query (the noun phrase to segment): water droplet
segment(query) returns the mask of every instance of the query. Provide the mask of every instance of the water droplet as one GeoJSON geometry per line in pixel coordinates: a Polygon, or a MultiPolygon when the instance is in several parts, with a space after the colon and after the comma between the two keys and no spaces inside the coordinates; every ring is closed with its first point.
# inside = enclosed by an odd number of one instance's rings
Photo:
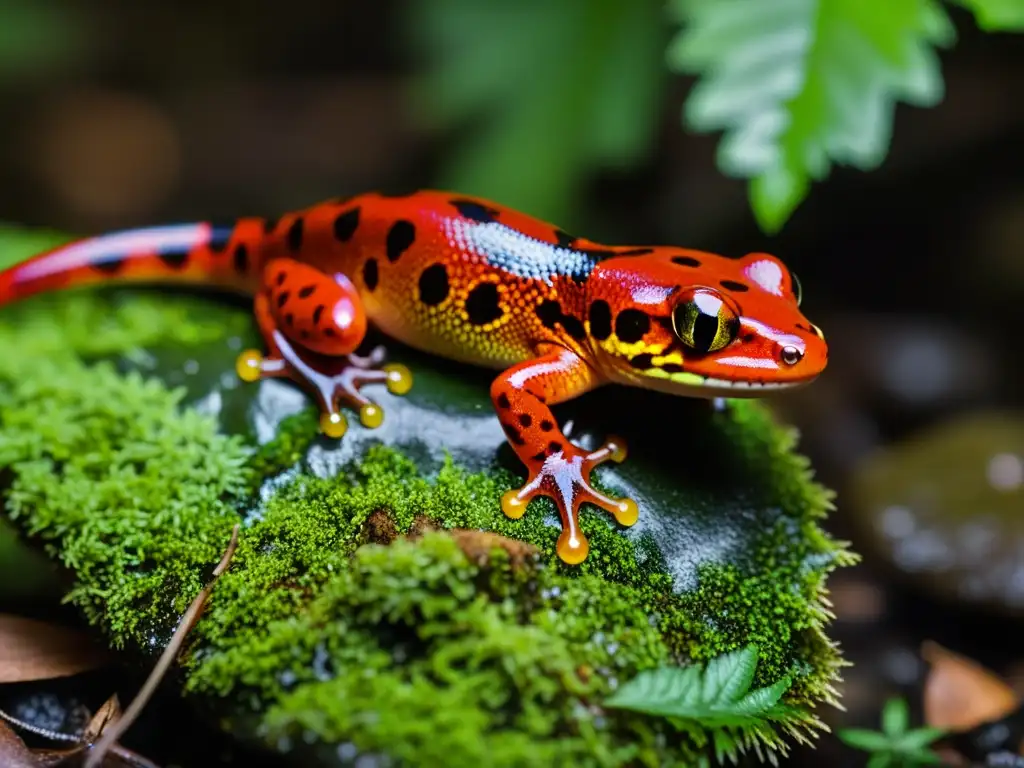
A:
{"type": "Polygon", "coordinates": [[[1000,453],[991,457],[987,466],[987,477],[990,484],[998,490],[1005,491],[1017,490],[1024,482],[1024,463],[1019,456],[1011,453],[1000,453]]]}

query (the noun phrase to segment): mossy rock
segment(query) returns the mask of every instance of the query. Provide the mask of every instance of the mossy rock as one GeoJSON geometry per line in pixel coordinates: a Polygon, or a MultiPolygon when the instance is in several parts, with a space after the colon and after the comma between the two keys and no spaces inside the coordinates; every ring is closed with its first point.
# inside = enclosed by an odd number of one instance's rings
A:
{"type": "Polygon", "coordinates": [[[7,476],[7,517],[73,575],[69,598],[115,647],[139,654],[157,654],[223,552],[235,522],[243,520],[239,547],[182,659],[181,687],[226,727],[298,759],[346,765],[369,753],[403,765],[691,765],[700,750],[692,735],[661,718],[601,707],[618,685],[653,666],[699,662],[754,642],[760,650],[755,686],[793,676],[784,701],[804,713],[799,723],[815,729],[814,706],[834,701],[841,655],[826,635],[825,576],[855,557],[820,529],[831,495],[812,480],[807,460],[793,452],[795,437],[756,402],[734,400],[718,411],[705,402],[616,389],[596,392],[558,411],[573,422],[572,439],[590,445],[609,431],[625,436],[631,449],[627,463],[594,473],[606,490],[638,499],[642,519],[631,530],[620,529],[597,509],[581,515],[592,553],[581,567],[564,566],[552,553],[558,532],[551,503],[537,500],[519,522],[500,514],[500,494],[523,479],[485,398],[491,374],[398,349],[393,354],[413,369],[417,384],[404,399],[373,391],[386,410],[385,426],[372,432],[354,424],[340,444],[316,437],[314,413],[304,395],[285,382],[242,385],[230,375],[237,350],[255,341],[247,311],[237,306],[174,293],[95,291],[36,299],[0,312],[0,464],[7,476]]]}

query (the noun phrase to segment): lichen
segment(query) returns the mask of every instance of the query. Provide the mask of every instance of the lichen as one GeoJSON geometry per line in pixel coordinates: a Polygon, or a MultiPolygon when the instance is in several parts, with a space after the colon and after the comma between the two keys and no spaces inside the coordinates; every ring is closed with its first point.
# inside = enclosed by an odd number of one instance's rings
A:
{"type": "Polygon", "coordinates": [[[314,411],[306,410],[288,420],[274,440],[257,447],[249,434],[224,435],[216,419],[183,405],[184,392],[125,369],[124,360],[91,362],[99,356],[159,345],[203,345],[246,324],[246,314],[190,299],[93,293],[32,302],[0,317],[0,424],[0,467],[7,476],[7,514],[74,574],[69,600],[120,649],[157,652],[209,575],[238,519],[245,520],[238,549],[183,657],[184,690],[199,701],[217,702],[221,721],[244,731],[253,722],[271,747],[310,750],[330,762],[376,752],[406,762],[503,765],[552,764],[561,760],[600,766],[686,764],[692,756],[687,740],[658,718],[603,710],[599,704],[620,682],[656,664],[699,661],[755,641],[762,651],[755,685],[795,675],[786,702],[806,707],[831,700],[841,655],[824,633],[829,616],[822,602],[826,573],[854,557],[817,527],[830,505],[830,494],[812,481],[807,461],[792,451],[795,437],[757,403],[735,403],[714,421],[715,436],[748,457],[737,483],[755,483],[764,506],[798,511],[758,530],[741,560],[700,565],[693,588],[676,590],[664,557],[652,537],[627,537],[599,513],[582,515],[593,553],[581,569],[563,565],[552,553],[558,530],[545,519],[550,503],[540,502],[519,522],[502,516],[498,499],[518,478],[502,468],[470,473],[449,459],[429,477],[397,449],[376,445],[331,478],[314,476],[301,462],[313,439],[314,411]],[[485,530],[532,546],[517,549],[497,547],[482,561],[480,540],[429,529],[485,530]],[[268,493],[266,480],[287,470],[279,487],[268,493]],[[82,329],[91,321],[105,325],[103,332],[82,329]]]}

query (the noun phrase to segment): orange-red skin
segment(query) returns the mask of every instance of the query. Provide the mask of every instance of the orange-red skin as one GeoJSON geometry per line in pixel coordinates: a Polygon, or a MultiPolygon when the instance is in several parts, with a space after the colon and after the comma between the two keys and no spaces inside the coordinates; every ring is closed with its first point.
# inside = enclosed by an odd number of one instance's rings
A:
{"type": "Polygon", "coordinates": [[[237,291],[254,297],[256,317],[271,354],[263,362],[248,360],[253,377],[289,375],[317,392],[323,411],[337,420],[337,399],[361,406],[366,424],[372,424],[375,405],[357,393],[363,383],[389,380],[374,361],[353,356],[371,322],[391,337],[432,354],[504,371],[492,383],[491,398],[510,443],[529,471],[528,483],[502,500],[505,513],[518,518],[533,495],[551,495],[561,513],[563,528],[557,551],[566,562],[579,563],[589,548],[578,526],[579,505],[587,501],[608,510],[625,526],[636,521],[634,502],[607,498],[589,487],[589,473],[598,463],[625,458],[625,445],[613,437],[598,451],[586,452],[565,439],[549,407],[611,382],[700,397],[758,395],[765,384],[805,384],[825,368],[828,352],[821,332],[801,315],[789,271],[775,258],[761,253],[735,259],[674,247],[602,246],[490,201],[445,192],[423,191],[399,198],[374,193],[323,203],[270,220],[245,218],[224,226],[202,223],[115,233],[72,243],[0,272],[0,305],[35,294],[95,283],[186,283],[237,291]],[[673,308],[697,286],[705,286],[737,315],[737,338],[718,352],[697,354],[683,344],[671,321],[673,308]],[[342,374],[326,373],[324,363],[333,358],[346,359],[342,374]],[[746,382],[745,390],[722,389],[726,382],[746,382]],[[799,352],[798,363],[780,362],[799,352]]]}

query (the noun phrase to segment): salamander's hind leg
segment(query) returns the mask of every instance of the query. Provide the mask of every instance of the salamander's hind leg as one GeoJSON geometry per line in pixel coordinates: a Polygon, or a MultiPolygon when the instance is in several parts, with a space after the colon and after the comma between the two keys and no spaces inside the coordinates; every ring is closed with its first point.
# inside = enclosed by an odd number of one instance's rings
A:
{"type": "Polygon", "coordinates": [[[569,442],[558,427],[548,405],[571,399],[593,388],[598,383],[596,373],[574,353],[564,348],[552,347],[542,350],[536,359],[519,364],[507,370],[492,383],[491,396],[501,424],[514,450],[529,470],[528,482],[520,489],[507,492],[502,500],[503,511],[510,518],[523,516],[530,499],[545,494],[553,499],[561,517],[562,531],[557,544],[557,554],[566,563],[578,564],[587,557],[589,545],[579,526],[578,514],[581,503],[589,502],[611,513],[620,524],[631,527],[638,518],[638,506],[632,499],[613,499],[595,490],[590,483],[590,474],[595,467],[607,461],[622,462],[627,454],[623,440],[611,437],[596,451],[586,451],[569,442]]]}
{"type": "Polygon", "coordinates": [[[411,375],[406,367],[398,364],[382,365],[385,351],[380,346],[364,357],[353,354],[365,338],[367,326],[366,316],[355,288],[342,274],[328,275],[293,259],[274,259],[265,266],[263,286],[254,299],[254,309],[259,328],[268,348],[267,357],[255,350],[247,350],[239,356],[236,366],[239,376],[248,382],[270,377],[288,377],[313,392],[321,408],[321,430],[330,437],[341,437],[347,429],[347,422],[340,408],[344,405],[357,409],[364,427],[375,428],[384,421],[381,407],[360,393],[361,386],[370,383],[384,383],[393,394],[404,394],[411,388],[411,375]]]}

